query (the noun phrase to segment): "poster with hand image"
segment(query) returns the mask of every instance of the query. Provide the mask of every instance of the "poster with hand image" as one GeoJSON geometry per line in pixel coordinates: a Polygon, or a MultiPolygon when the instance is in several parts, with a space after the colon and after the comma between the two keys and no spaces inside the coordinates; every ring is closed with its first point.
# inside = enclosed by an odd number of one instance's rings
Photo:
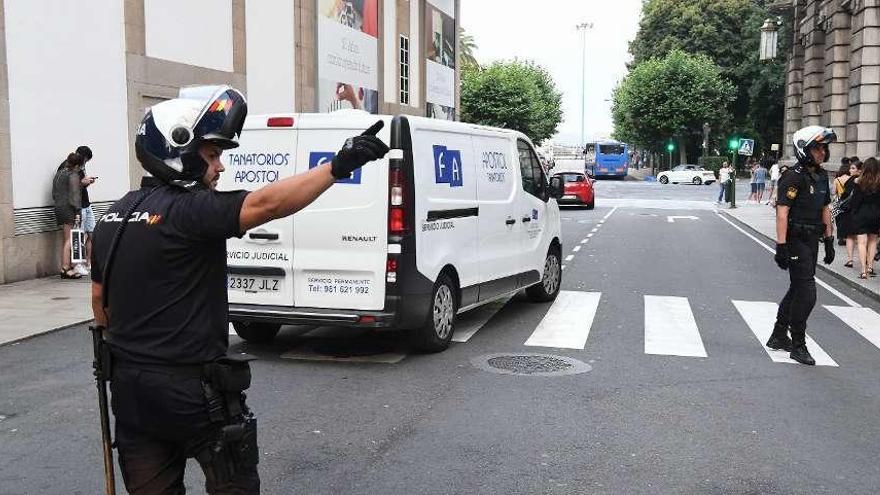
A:
{"type": "Polygon", "coordinates": [[[317,29],[318,33],[318,112],[326,112],[343,109],[357,109],[378,114],[378,0],[319,0],[317,29]]]}
{"type": "Polygon", "coordinates": [[[426,88],[427,116],[448,120],[455,120],[455,101],[456,29],[454,16],[454,2],[439,0],[434,0],[427,3],[426,12],[426,44],[427,50],[426,73],[426,88]]]}

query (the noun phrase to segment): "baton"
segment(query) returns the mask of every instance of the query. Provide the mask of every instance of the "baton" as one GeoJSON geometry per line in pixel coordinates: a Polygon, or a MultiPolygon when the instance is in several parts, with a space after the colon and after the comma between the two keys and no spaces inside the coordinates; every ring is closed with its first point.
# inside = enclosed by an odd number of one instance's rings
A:
{"type": "Polygon", "coordinates": [[[115,495],[115,477],[112,447],[112,441],[109,423],[109,412],[107,399],[106,378],[106,372],[102,349],[104,344],[102,332],[104,328],[97,326],[90,326],[89,329],[92,333],[94,358],[93,365],[98,397],[103,451],[105,490],[105,495],[115,495]]]}

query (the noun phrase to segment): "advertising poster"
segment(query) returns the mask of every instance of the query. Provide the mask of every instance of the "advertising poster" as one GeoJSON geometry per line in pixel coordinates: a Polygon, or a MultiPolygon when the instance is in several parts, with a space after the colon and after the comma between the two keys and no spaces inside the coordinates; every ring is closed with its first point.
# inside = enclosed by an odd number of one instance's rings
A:
{"type": "Polygon", "coordinates": [[[318,112],[327,112],[342,109],[359,109],[378,114],[379,101],[378,94],[378,0],[319,0],[317,29],[318,33],[318,112]]]}
{"type": "Polygon", "coordinates": [[[426,14],[426,43],[427,51],[426,74],[426,91],[427,113],[429,117],[455,121],[455,88],[456,40],[454,10],[454,2],[447,0],[438,0],[427,3],[426,14]]]}

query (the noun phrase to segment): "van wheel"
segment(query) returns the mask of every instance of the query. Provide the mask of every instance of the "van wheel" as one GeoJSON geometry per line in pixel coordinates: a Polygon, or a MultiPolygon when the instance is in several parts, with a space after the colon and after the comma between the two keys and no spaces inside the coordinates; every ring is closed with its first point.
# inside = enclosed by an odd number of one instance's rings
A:
{"type": "Polygon", "coordinates": [[[456,295],[457,289],[451,278],[445,273],[441,273],[432,291],[430,310],[425,325],[411,332],[411,345],[416,351],[432,353],[442,351],[449,347],[454,331],[454,326],[457,309],[457,299],[456,295]]]}
{"type": "Polygon", "coordinates": [[[553,247],[546,256],[543,275],[540,283],[527,288],[526,293],[529,299],[534,302],[547,302],[555,300],[559,292],[561,285],[561,276],[562,274],[559,251],[553,247]]]}
{"type": "Polygon", "coordinates": [[[244,340],[250,343],[268,343],[272,341],[279,332],[281,325],[279,324],[256,322],[237,321],[233,323],[233,327],[237,335],[244,340]]]}

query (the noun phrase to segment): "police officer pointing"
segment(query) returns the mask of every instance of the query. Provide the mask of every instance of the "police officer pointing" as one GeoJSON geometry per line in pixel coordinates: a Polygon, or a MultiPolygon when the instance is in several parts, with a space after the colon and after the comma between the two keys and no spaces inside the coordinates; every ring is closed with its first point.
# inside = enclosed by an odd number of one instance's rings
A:
{"type": "Polygon", "coordinates": [[[271,220],[291,215],[311,203],[334,183],[369,162],[383,157],[389,149],[375,134],[381,127],[380,121],[363,134],[347,140],[332,162],[252,191],[216,192],[217,181],[224,168],[220,160],[223,150],[236,147],[247,111],[246,99],[235,88],[211,87],[184,88],[179,97],[153,106],[142,120],[135,141],[137,158],[148,173],[139,190],[128,193],[102,217],[95,232],[92,271],[92,300],[96,324],[105,328],[112,361],[111,393],[119,461],[127,491],[134,494],[184,494],[183,478],[187,458],[195,458],[205,472],[207,493],[258,493],[256,422],[242,394],[251,382],[247,357],[227,355],[228,337],[225,240],[271,220]]]}
{"type": "Polygon", "coordinates": [[[780,268],[789,271],[790,286],[780,305],[772,334],[766,345],[773,349],[783,349],[790,352],[790,358],[800,363],[810,365],[816,364],[805,344],[806,322],[816,302],[815,274],[820,238],[823,242],[825,252],[824,263],[830,264],[835,256],[829,205],[831,201],[827,175],[820,165],[829,158],[829,144],[837,139],[832,129],[816,126],[809,126],[796,132],[793,137],[794,147],[798,162],[795,167],[786,171],[779,180],[776,213],[777,242],[775,260],[780,268]]]}

